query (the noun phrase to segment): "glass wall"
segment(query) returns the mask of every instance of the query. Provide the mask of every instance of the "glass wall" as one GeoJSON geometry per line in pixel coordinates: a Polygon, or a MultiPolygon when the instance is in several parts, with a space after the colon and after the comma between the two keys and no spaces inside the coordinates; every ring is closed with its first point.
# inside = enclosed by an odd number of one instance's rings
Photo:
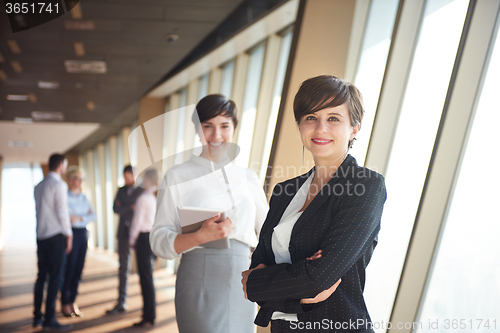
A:
{"type": "Polygon", "coordinates": [[[32,245],[36,244],[36,216],[34,194],[34,188],[43,178],[43,173],[39,164],[19,163],[3,163],[2,175],[2,211],[2,219],[1,230],[2,240],[6,246],[13,245],[28,244],[32,245]]]}
{"type": "Polygon", "coordinates": [[[369,15],[367,20],[359,62],[354,82],[357,88],[362,92],[365,109],[365,114],[362,123],[362,130],[358,133],[356,142],[350,152],[357,160],[359,165],[363,165],[364,163],[379,97],[386,66],[395,21],[399,2],[399,0],[372,0],[371,2],[369,15]]]}
{"type": "MultiPolygon", "coordinates": [[[[199,78],[198,91],[198,100],[202,99],[202,98],[208,94],[209,79],[209,75],[208,73],[199,78]]],[[[234,69],[234,64],[233,67],[234,69]]],[[[226,95],[229,96],[231,95],[226,95]]]]}
{"type": "MultiPolygon", "coordinates": [[[[235,61],[233,60],[222,66],[222,73],[221,86],[220,93],[226,97],[230,99],[232,95],[232,91],[234,74],[235,61]]],[[[208,88],[208,79],[207,81],[207,90],[208,88]]]]}
{"type": "Polygon", "coordinates": [[[276,127],[276,123],[278,115],[286,72],[287,68],[290,51],[293,35],[293,30],[290,30],[287,34],[282,37],[281,41],[280,50],[273,92],[272,106],[269,115],[269,119],[267,128],[264,148],[262,157],[261,159],[259,177],[263,184],[265,179],[273,140],[276,127]]]}
{"type": "Polygon", "coordinates": [[[468,6],[468,0],[430,0],[426,2],[417,42],[405,91],[387,170],[385,175],[388,197],[385,205],[378,245],[371,263],[366,274],[374,278],[367,279],[367,302],[373,321],[389,321],[406,253],[429,164],[454,64],[468,6]]]}
{"type": "Polygon", "coordinates": [[[424,322],[439,320],[441,329],[435,332],[456,331],[466,333],[495,332],[500,330],[500,299],[500,244],[497,237],[500,233],[500,216],[497,208],[500,201],[500,178],[496,176],[495,166],[500,164],[500,155],[492,143],[498,143],[498,135],[491,127],[500,121],[497,96],[500,85],[500,36],[497,32],[495,45],[478,105],[448,214],[442,234],[420,315],[419,321],[424,322]],[[445,329],[447,323],[450,330],[445,329]]]}
{"type": "Polygon", "coordinates": [[[259,90],[262,74],[262,69],[264,61],[265,49],[265,44],[263,43],[256,47],[251,51],[247,73],[244,97],[240,122],[241,122],[241,126],[239,130],[238,140],[237,144],[240,146],[240,152],[235,161],[235,163],[241,166],[248,167],[254,131],[257,104],[259,95],[259,90]]]}
{"type": "Polygon", "coordinates": [[[102,197],[105,193],[101,185],[101,178],[106,176],[100,174],[99,162],[99,158],[97,148],[93,149],[93,161],[94,175],[95,197],[95,206],[96,214],[97,222],[96,220],[97,228],[97,246],[102,249],[104,249],[104,216],[105,212],[104,208],[102,204],[102,197]]]}
{"type": "Polygon", "coordinates": [[[183,157],[180,153],[180,152],[184,151],[184,139],[185,125],[186,127],[185,120],[185,111],[184,109],[186,105],[187,97],[187,88],[183,88],[180,93],[180,97],[179,112],[177,112],[177,120],[178,122],[177,131],[176,148],[175,153],[177,154],[175,164],[182,163],[183,157]]]}
{"type": "Polygon", "coordinates": [[[123,161],[123,143],[122,141],[123,139],[121,131],[120,131],[117,136],[117,176],[118,174],[117,186],[120,187],[124,186],[123,169],[124,168],[123,161]]]}
{"type": "Polygon", "coordinates": [[[114,196],[112,176],[111,163],[111,154],[110,143],[108,139],[105,144],[105,173],[106,186],[105,191],[106,205],[105,209],[106,213],[107,241],[107,248],[111,250],[115,249],[114,242],[115,238],[114,221],[114,213],[112,208],[113,206],[114,196]]]}

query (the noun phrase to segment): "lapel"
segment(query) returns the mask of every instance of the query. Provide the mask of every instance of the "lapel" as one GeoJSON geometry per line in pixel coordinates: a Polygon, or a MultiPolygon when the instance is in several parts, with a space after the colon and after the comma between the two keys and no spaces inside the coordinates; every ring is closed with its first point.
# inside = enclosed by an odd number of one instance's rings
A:
{"type": "MultiPolygon", "coordinates": [[[[334,194],[334,188],[335,184],[339,182],[340,179],[347,178],[345,176],[355,171],[351,168],[355,168],[357,165],[356,161],[349,153],[334,175],[327,184],[325,184],[321,190],[314,198],[304,211],[295,224],[292,230],[291,239],[292,239],[294,235],[302,224],[307,223],[306,216],[312,216],[322,205],[327,199],[331,198],[334,194]]],[[[307,177],[301,182],[303,183],[307,177]]]]}
{"type": "Polygon", "coordinates": [[[275,187],[274,191],[278,193],[276,197],[277,201],[276,203],[273,218],[271,219],[272,223],[270,230],[272,231],[280,221],[286,209],[297,192],[311,174],[315,168],[312,168],[309,172],[279,184],[275,187]],[[280,186],[278,189],[276,187],[280,186]]]}

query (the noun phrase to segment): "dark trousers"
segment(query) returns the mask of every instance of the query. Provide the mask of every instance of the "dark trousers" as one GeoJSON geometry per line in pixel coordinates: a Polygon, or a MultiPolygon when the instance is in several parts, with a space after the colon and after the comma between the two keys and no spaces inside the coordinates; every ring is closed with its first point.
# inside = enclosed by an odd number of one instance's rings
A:
{"type": "Polygon", "coordinates": [[[118,232],[118,244],[119,266],[119,294],[118,303],[124,304],[127,296],[128,277],[130,273],[131,267],[131,257],[130,255],[131,251],[129,243],[129,227],[124,224],[120,226],[118,232]]]}
{"type": "Polygon", "coordinates": [[[62,234],[58,234],[48,239],[42,240],[37,240],[38,272],[38,277],[34,287],[34,315],[36,319],[42,318],[41,305],[43,300],[44,286],[47,275],[49,279],[46,301],[45,312],[45,323],[49,323],[54,319],[56,298],[62,282],[66,259],[66,237],[62,234]]]}
{"type": "Polygon", "coordinates": [[[143,299],[143,320],[147,321],[151,321],[155,320],[156,316],[155,288],[153,282],[153,266],[156,258],[151,250],[149,239],[149,233],[140,233],[135,246],[138,269],[143,299]]]}
{"type": "Polygon", "coordinates": [[[65,273],[61,291],[61,303],[64,305],[75,302],[76,297],[78,293],[78,287],[80,282],[85,260],[86,252],[87,254],[88,231],[84,228],[73,228],[73,248],[67,258],[65,273]]]}

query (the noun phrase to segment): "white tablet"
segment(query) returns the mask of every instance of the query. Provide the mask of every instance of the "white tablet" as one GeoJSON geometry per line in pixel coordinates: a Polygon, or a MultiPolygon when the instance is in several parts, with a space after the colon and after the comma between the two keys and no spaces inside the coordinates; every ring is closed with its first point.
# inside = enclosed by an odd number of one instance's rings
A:
{"type": "MultiPolygon", "coordinates": [[[[220,218],[216,221],[220,222],[227,218],[223,209],[208,209],[196,207],[179,206],[177,209],[179,215],[182,232],[184,234],[191,233],[196,231],[201,228],[204,221],[220,213],[221,213],[220,218]]],[[[214,248],[225,249],[229,248],[229,240],[226,236],[226,238],[221,239],[200,245],[204,247],[214,248]]]]}

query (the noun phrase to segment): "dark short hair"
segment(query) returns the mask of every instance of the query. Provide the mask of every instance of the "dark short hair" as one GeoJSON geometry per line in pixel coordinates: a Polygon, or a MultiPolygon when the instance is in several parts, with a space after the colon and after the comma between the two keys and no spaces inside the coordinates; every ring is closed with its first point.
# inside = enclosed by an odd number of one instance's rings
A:
{"type": "Polygon", "coordinates": [[[66,160],[66,157],[64,155],[58,154],[52,154],[49,158],[49,171],[55,171],[59,166],[61,164],[66,160]]]}
{"type": "Polygon", "coordinates": [[[134,174],[134,171],[132,166],[130,165],[128,165],[124,167],[123,172],[123,173],[127,172],[131,172],[129,173],[134,174]]]}
{"type": "MultiPolygon", "coordinates": [[[[224,96],[219,94],[212,94],[206,96],[200,100],[196,106],[196,111],[198,115],[200,123],[207,121],[219,115],[231,118],[236,129],[238,122],[236,105],[232,100],[228,99],[224,96]]],[[[198,126],[195,112],[194,111],[192,118],[193,123],[198,126]]]]}
{"type": "Polygon", "coordinates": [[[144,175],[144,180],[147,179],[148,179],[156,186],[158,183],[158,173],[156,169],[147,169],[144,175]]]}
{"type": "Polygon", "coordinates": [[[350,119],[351,126],[355,126],[361,124],[364,114],[364,107],[361,93],[353,84],[346,82],[341,79],[331,75],[320,75],[304,81],[301,85],[295,97],[293,106],[295,119],[298,125],[304,115],[310,114],[326,108],[335,107],[347,103],[350,119]]]}

